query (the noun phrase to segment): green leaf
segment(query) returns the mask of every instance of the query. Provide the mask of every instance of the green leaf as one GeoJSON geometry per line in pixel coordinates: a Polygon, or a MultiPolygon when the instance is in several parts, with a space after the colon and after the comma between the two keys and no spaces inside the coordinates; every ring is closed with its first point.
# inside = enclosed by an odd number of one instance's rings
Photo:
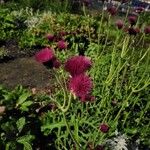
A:
{"type": "Polygon", "coordinates": [[[17,124],[17,128],[19,132],[21,132],[25,124],[25,117],[23,117],[19,119],[16,124],[17,124]]]}
{"type": "Polygon", "coordinates": [[[20,105],[26,101],[28,97],[29,98],[31,95],[31,93],[29,92],[25,92],[27,93],[24,93],[20,96],[18,100],[17,105],[20,105]]]}
{"type": "Polygon", "coordinates": [[[24,150],[32,150],[32,148],[31,144],[25,141],[18,141],[18,143],[20,143],[24,145],[24,150]]]}
{"type": "Polygon", "coordinates": [[[24,135],[24,136],[17,138],[17,142],[21,143],[23,141],[28,142],[28,143],[34,139],[34,136],[32,135],[24,135]]]}
{"type": "Polygon", "coordinates": [[[23,103],[20,108],[22,111],[28,111],[30,109],[28,107],[34,102],[31,101],[27,101],[23,103]]]}

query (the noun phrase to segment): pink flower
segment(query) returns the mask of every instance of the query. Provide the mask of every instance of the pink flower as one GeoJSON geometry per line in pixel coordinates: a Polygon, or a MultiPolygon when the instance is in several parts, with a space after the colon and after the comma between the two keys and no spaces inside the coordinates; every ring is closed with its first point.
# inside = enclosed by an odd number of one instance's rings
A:
{"type": "Polygon", "coordinates": [[[131,35],[135,35],[136,36],[138,32],[139,34],[140,30],[139,28],[135,28],[131,27],[129,28],[128,29],[128,33],[131,35]]]}
{"type": "Polygon", "coordinates": [[[59,68],[60,67],[60,63],[56,58],[52,49],[50,48],[45,48],[35,54],[35,57],[36,61],[40,62],[41,63],[48,68],[59,68]]]}
{"type": "Polygon", "coordinates": [[[116,27],[117,25],[118,29],[122,29],[124,24],[122,20],[117,20],[116,23],[116,27]]]}
{"type": "Polygon", "coordinates": [[[47,34],[46,38],[50,41],[53,41],[55,36],[52,34],[47,34]]]}
{"type": "Polygon", "coordinates": [[[47,62],[53,59],[54,57],[54,53],[52,49],[50,48],[45,48],[35,54],[35,58],[38,62],[42,63],[47,62]]]}
{"type": "Polygon", "coordinates": [[[91,91],[93,84],[92,86],[92,82],[90,78],[90,77],[84,74],[81,74],[77,76],[71,78],[69,82],[69,88],[72,93],[76,96],[82,99],[83,99],[88,95],[89,95],[91,91]]]}
{"type": "Polygon", "coordinates": [[[75,76],[83,73],[90,68],[92,64],[90,59],[84,56],[74,56],[70,58],[70,60],[69,58],[65,64],[65,70],[71,74],[71,76],[75,76]]]}
{"type": "Polygon", "coordinates": [[[130,21],[131,26],[135,25],[137,21],[137,17],[135,16],[129,16],[128,19],[129,23],[130,21]]]}
{"type": "Polygon", "coordinates": [[[101,132],[106,133],[109,131],[109,126],[107,124],[103,123],[104,124],[101,124],[99,128],[101,132]]]}
{"type": "Polygon", "coordinates": [[[55,68],[59,68],[61,65],[60,61],[57,59],[56,58],[53,62],[53,67],[55,68]]]}
{"type": "Polygon", "coordinates": [[[62,50],[67,48],[67,44],[64,40],[60,40],[57,44],[57,47],[62,50]]]}
{"type": "Polygon", "coordinates": [[[112,16],[116,14],[117,12],[117,11],[116,7],[112,6],[113,7],[109,7],[107,10],[112,16]]]}
{"type": "Polygon", "coordinates": [[[146,26],[148,27],[145,27],[144,32],[146,34],[150,34],[150,26],[146,26]]]}

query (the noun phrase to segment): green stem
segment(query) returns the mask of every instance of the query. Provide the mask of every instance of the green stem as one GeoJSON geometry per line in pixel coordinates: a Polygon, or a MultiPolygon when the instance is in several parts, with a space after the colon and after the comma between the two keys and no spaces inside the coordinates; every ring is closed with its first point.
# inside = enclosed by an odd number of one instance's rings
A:
{"type": "Polygon", "coordinates": [[[81,149],[82,148],[80,144],[79,142],[78,144],[78,142],[74,137],[71,131],[68,123],[65,115],[65,112],[63,112],[63,117],[65,121],[67,129],[72,139],[76,145],[77,150],[81,149]]]}

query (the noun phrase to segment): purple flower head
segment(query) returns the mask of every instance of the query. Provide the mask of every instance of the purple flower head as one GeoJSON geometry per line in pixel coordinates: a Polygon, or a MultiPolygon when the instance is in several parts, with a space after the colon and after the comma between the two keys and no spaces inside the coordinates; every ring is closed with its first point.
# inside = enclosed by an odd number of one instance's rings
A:
{"type": "Polygon", "coordinates": [[[129,23],[130,21],[131,26],[135,25],[137,21],[137,17],[135,16],[129,16],[128,19],[129,23]]]}
{"type": "Polygon", "coordinates": [[[140,32],[139,28],[135,28],[131,27],[129,29],[128,27],[128,32],[131,36],[132,35],[136,36],[138,32],[139,33],[140,32]]]}
{"type": "Polygon", "coordinates": [[[61,50],[66,49],[67,48],[67,44],[64,40],[60,40],[59,42],[58,40],[57,47],[61,50]]]}
{"type": "Polygon", "coordinates": [[[75,76],[83,73],[88,70],[91,66],[92,64],[90,59],[85,56],[74,56],[70,58],[70,60],[69,58],[65,64],[65,70],[71,74],[71,76],[75,76]]]}
{"type": "Polygon", "coordinates": [[[91,78],[88,76],[84,74],[79,74],[81,75],[78,75],[74,77],[71,78],[69,84],[69,88],[72,93],[77,97],[81,98],[81,99],[85,97],[90,94],[91,90],[93,85],[92,84],[91,78]]]}
{"type": "Polygon", "coordinates": [[[56,58],[53,62],[53,67],[55,68],[59,68],[61,65],[60,61],[57,59],[56,58]]]}
{"type": "Polygon", "coordinates": [[[150,26],[146,26],[148,27],[145,27],[144,32],[146,34],[150,34],[150,26]]]}
{"type": "Polygon", "coordinates": [[[46,37],[49,41],[53,41],[55,36],[52,34],[47,34],[46,37]]]}
{"type": "Polygon", "coordinates": [[[109,126],[107,124],[103,123],[104,124],[101,124],[99,128],[101,132],[106,133],[109,131],[109,126]]]}
{"type": "Polygon", "coordinates": [[[35,57],[36,61],[37,61],[41,63],[48,68],[59,68],[60,64],[60,63],[56,58],[52,49],[50,48],[45,48],[35,54],[35,57]]]}
{"type": "Polygon", "coordinates": [[[115,15],[116,15],[117,11],[116,7],[112,6],[113,7],[109,7],[107,10],[112,16],[115,15]]]}
{"type": "Polygon", "coordinates": [[[121,20],[117,20],[116,23],[116,27],[117,25],[118,29],[122,29],[124,25],[123,21],[121,20]]]}
{"type": "Polygon", "coordinates": [[[53,59],[54,57],[54,53],[52,49],[50,48],[45,48],[35,54],[35,57],[36,61],[40,62],[41,63],[47,62],[53,59]]]}

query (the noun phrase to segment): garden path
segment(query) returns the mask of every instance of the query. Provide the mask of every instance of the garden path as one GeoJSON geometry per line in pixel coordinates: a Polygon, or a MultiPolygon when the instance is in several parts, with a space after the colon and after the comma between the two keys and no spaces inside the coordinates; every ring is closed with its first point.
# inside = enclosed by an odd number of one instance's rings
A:
{"type": "Polygon", "coordinates": [[[36,62],[33,57],[27,57],[23,58],[19,58],[12,60],[9,61],[5,63],[0,63],[0,86],[1,84],[4,85],[6,87],[11,89],[18,85],[22,85],[22,86],[30,88],[43,89],[51,88],[53,86],[54,82],[53,78],[52,77],[52,73],[47,70],[43,65],[36,62]]]}

